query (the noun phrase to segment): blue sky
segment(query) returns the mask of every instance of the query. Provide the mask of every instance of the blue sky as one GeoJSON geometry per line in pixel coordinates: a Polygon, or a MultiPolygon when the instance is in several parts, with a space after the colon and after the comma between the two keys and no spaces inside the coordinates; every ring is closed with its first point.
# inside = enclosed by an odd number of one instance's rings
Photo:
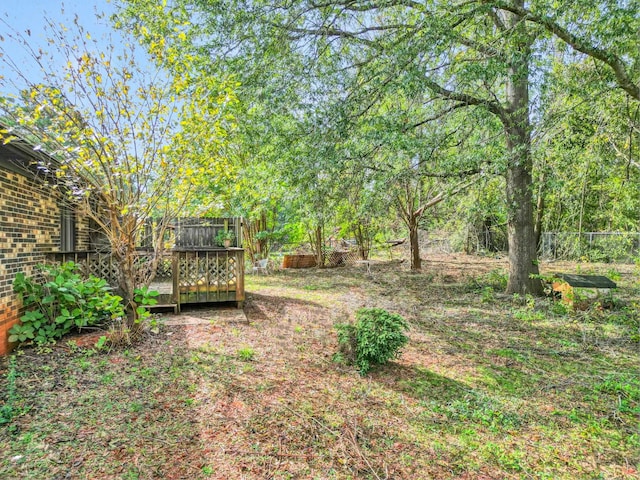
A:
{"type": "Polygon", "coordinates": [[[12,27],[21,32],[31,31],[31,36],[35,38],[43,38],[40,33],[47,17],[66,23],[70,23],[76,13],[79,17],[83,25],[97,36],[107,29],[103,20],[100,24],[95,16],[95,12],[113,12],[115,8],[111,2],[104,0],[67,0],[63,1],[53,0],[3,0],[0,4],[0,14],[12,27]]]}
{"type": "MultiPolygon", "coordinates": [[[[33,64],[33,59],[25,52],[23,48],[9,38],[9,28],[4,23],[23,35],[27,35],[31,46],[36,50],[40,48],[51,50],[47,45],[45,35],[43,31],[47,19],[70,26],[77,14],[81,24],[98,42],[107,33],[111,33],[113,39],[116,43],[122,39],[120,34],[112,30],[108,22],[108,16],[115,11],[114,5],[106,0],[0,0],[0,35],[5,38],[0,47],[6,55],[23,68],[31,77],[39,75],[38,70],[33,64]],[[100,20],[96,17],[96,13],[106,13],[106,17],[100,20]]],[[[0,62],[0,75],[9,73],[1,71],[5,68],[0,62]]]]}

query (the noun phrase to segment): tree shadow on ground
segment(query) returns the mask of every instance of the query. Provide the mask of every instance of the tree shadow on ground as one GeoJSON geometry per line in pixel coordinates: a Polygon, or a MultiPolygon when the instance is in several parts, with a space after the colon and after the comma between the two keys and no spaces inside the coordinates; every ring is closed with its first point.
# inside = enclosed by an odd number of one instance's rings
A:
{"type": "Polygon", "coordinates": [[[386,387],[410,396],[418,400],[423,400],[427,401],[434,400],[445,403],[463,396],[473,391],[469,386],[461,382],[433,372],[424,367],[403,365],[392,362],[387,365],[379,367],[372,372],[372,376],[377,382],[386,387]]]}
{"type": "Polygon", "coordinates": [[[613,319],[604,318],[598,322],[581,320],[571,316],[551,318],[549,311],[530,311],[514,306],[513,311],[483,312],[478,309],[467,309],[457,317],[448,316],[445,322],[434,319],[430,321],[428,315],[416,320],[421,330],[439,339],[446,347],[446,353],[453,355],[460,355],[479,365],[491,366],[495,363],[496,355],[509,359],[512,367],[522,366],[528,372],[532,365],[547,372],[588,371],[595,363],[604,363],[618,364],[620,351],[635,354],[637,347],[630,335],[626,338],[623,332],[611,332],[611,326],[618,326],[613,319]],[[545,317],[541,319],[519,319],[517,313],[533,316],[541,312],[545,317]]]}
{"type": "Polygon", "coordinates": [[[291,308],[312,309],[322,311],[327,308],[317,303],[312,301],[278,295],[267,295],[247,292],[244,308],[245,313],[249,322],[262,322],[272,320],[275,316],[283,314],[286,309],[291,308]]]}
{"type": "Polygon", "coordinates": [[[466,428],[474,426],[481,427],[489,427],[500,430],[516,428],[523,424],[524,420],[518,412],[499,398],[479,389],[471,387],[464,383],[433,372],[424,367],[399,365],[393,363],[379,369],[372,376],[377,382],[387,388],[416,399],[423,410],[414,421],[431,430],[466,428]]]}
{"type": "Polygon", "coordinates": [[[360,271],[344,268],[327,270],[321,269],[314,269],[302,273],[298,272],[291,272],[287,270],[278,272],[269,277],[269,282],[271,286],[278,286],[286,288],[292,288],[313,291],[315,290],[327,292],[336,290],[367,286],[371,281],[371,277],[360,271]]]}
{"type": "Polygon", "coordinates": [[[632,342],[608,331],[605,326],[589,323],[580,323],[572,316],[523,321],[507,311],[483,314],[476,311],[468,310],[458,316],[448,316],[444,322],[437,319],[429,322],[427,316],[415,327],[425,333],[425,341],[437,345],[438,356],[446,363],[453,365],[463,365],[471,376],[475,388],[488,393],[495,398],[511,398],[526,402],[543,392],[561,408],[569,409],[576,398],[587,398],[602,379],[603,372],[628,372],[628,357],[621,353],[634,354],[632,342]]]}

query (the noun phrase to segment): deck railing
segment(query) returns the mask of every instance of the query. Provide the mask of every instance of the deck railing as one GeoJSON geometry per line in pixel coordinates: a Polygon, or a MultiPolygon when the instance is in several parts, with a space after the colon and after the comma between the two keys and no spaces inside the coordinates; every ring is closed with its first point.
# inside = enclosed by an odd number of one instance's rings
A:
{"type": "Polygon", "coordinates": [[[177,291],[177,304],[184,304],[233,301],[240,302],[244,301],[244,250],[233,248],[222,250],[173,250],[173,291],[175,296],[177,291]]]}
{"type": "MultiPolygon", "coordinates": [[[[151,287],[161,292],[160,302],[164,304],[173,304],[179,306],[183,304],[236,301],[240,306],[245,299],[244,288],[244,250],[239,248],[220,249],[206,248],[191,248],[187,249],[174,249],[165,253],[158,263],[156,274],[151,287]]],[[[49,253],[48,258],[50,262],[62,263],[72,261],[77,264],[84,275],[92,275],[104,279],[114,288],[118,287],[117,270],[114,258],[109,252],[87,251],[49,253]]],[[[136,260],[139,264],[150,263],[150,258],[153,252],[140,250],[136,260]]]]}

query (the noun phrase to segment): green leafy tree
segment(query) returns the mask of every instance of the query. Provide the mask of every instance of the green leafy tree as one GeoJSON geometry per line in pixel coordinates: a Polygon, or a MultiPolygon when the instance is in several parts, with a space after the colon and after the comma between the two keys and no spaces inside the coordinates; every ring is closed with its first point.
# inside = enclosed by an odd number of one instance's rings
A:
{"type": "Polygon", "coordinates": [[[598,71],[588,62],[575,61],[571,64],[556,64],[550,74],[555,78],[552,86],[545,92],[540,143],[537,148],[544,189],[545,214],[541,216],[546,230],[575,232],[613,230],[636,230],[638,223],[638,181],[640,170],[635,164],[639,145],[638,131],[640,106],[621,90],[612,90],[609,83],[600,78],[598,71]],[[584,77],[592,80],[585,84],[584,77]]]}
{"type": "Polygon", "coordinates": [[[394,133],[404,134],[432,120],[464,110],[470,119],[502,136],[504,156],[492,159],[493,168],[504,175],[510,267],[508,293],[539,293],[542,287],[537,278],[537,236],[534,209],[534,164],[532,155],[533,109],[531,90],[537,95],[540,86],[534,84],[551,61],[548,42],[552,39],[594,60],[606,78],[633,99],[638,100],[637,43],[638,12],[635,3],[600,1],[590,3],[507,0],[500,1],[368,2],[333,0],[321,3],[304,1],[270,4],[241,1],[207,2],[192,0],[175,1],[171,7],[150,9],[146,1],[130,0],[127,4],[136,29],[151,26],[160,19],[172,18],[175,11],[188,12],[200,41],[191,43],[209,52],[213,58],[230,57],[235,65],[250,69],[249,81],[271,77],[269,84],[306,90],[293,109],[332,111],[327,130],[339,132],[353,124],[349,121],[386,106],[395,99],[409,99],[432,107],[412,110],[417,115],[394,133]]]}

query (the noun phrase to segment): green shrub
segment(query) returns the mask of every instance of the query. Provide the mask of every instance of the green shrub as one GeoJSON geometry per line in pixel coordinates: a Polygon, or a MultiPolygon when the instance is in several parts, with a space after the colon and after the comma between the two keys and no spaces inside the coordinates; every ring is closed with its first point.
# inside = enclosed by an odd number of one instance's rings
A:
{"type": "Polygon", "coordinates": [[[154,290],[149,290],[147,286],[134,289],[134,300],[136,303],[136,319],[140,322],[144,322],[152,316],[147,307],[159,304],[157,298],[160,295],[158,291],[154,290]]]}
{"type": "Polygon", "coordinates": [[[21,323],[14,325],[10,331],[9,342],[32,342],[42,345],[58,339],[75,328],[100,325],[111,319],[122,317],[124,313],[121,297],[110,293],[110,288],[105,280],[92,276],[87,279],[82,278],[74,262],[70,262],[60,265],[37,265],[35,276],[27,278],[23,273],[18,273],[14,281],[14,291],[22,297],[23,305],[27,311],[21,318],[21,323]]]}
{"type": "Polygon", "coordinates": [[[495,269],[488,272],[481,277],[480,282],[482,284],[491,286],[495,291],[505,291],[508,281],[508,274],[500,269],[495,269]]]}
{"type": "Polygon", "coordinates": [[[341,357],[349,363],[357,366],[361,375],[365,375],[373,365],[385,364],[390,360],[398,356],[402,347],[408,342],[408,337],[403,333],[409,328],[405,319],[400,315],[391,313],[379,308],[363,308],[356,311],[356,324],[337,324],[336,326],[341,357]]]}
{"type": "Polygon", "coordinates": [[[568,314],[569,312],[569,307],[564,303],[560,301],[555,301],[551,303],[551,310],[553,314],[560,316],[564,316],[568,314]]]}
{"type": "Polygon", "coordinates": [[[495,293],[493,287],[489,286],[484,286],[481,292],[482,300],[481,298],[482,303],[492,303],[496,300],[495,293]]]}
{"type": "MultiPolygon", "coordinates": [[[[583,259],[595,263],[600,262],[605,263],[609,263],[617,261],[626,261],[631,258],[634,247],[634,238],[630,235],[617,235],[604,235],[598,236],[586,245],[582,245],[583,259]]],[[[586,243],[583,238],[583,244],[586,243]]]]}

